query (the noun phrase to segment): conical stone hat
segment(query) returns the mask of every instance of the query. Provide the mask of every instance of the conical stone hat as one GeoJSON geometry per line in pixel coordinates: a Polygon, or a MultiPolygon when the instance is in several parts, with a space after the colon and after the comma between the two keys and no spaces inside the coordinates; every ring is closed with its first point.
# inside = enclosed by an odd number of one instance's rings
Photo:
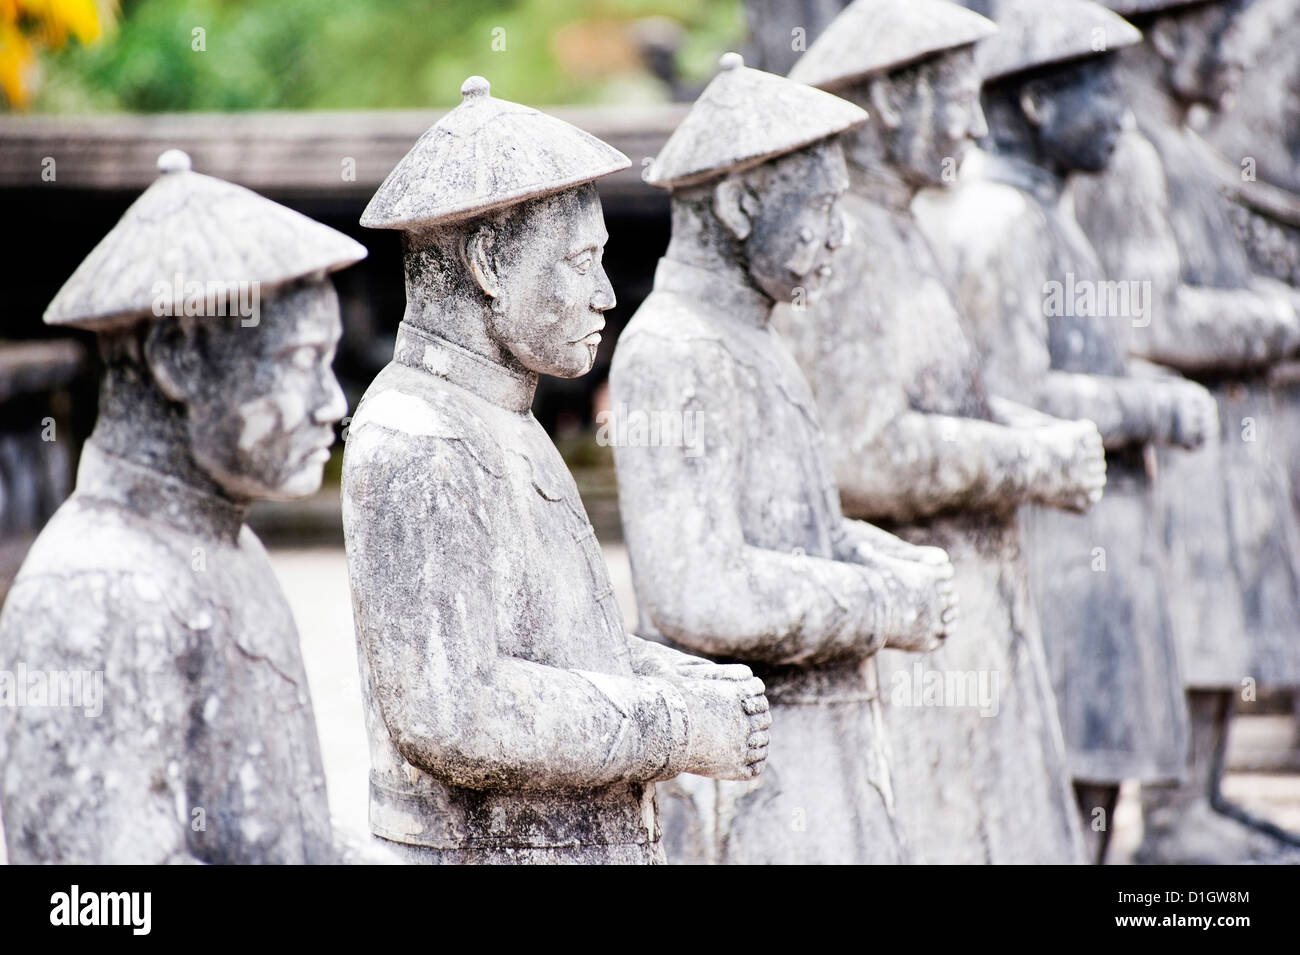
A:
{"type": "Polygon", "coordinates": [[[1141,31],[1093,0],[961,0],[964,6],[991,18],[998,25],[998,32],[976,46],[976,60],[981,76],[987,81],[1031,69],[1113,51],[1142,42],[1141,31]]]}
{"type": "Polygon", "coordinates": [[[790,71],[790,79],[828,90],[841,88],[873,74],[893,70],[937,53],[977,42],[997,32],[997,28],[990,20],[949,0],[855,0],[834,19],[790,71]]]}
{"type": "Polygon", "coordinates": [[[299,277],[341,269],[367,256],[366,248],[349,237],[243,187],[192,171],[189,156],[178,150],[168,150],[157,161],[162,175],[130,206],[121,219],[80,264],[45,310],[44,321],[53,326],[74,326],[100,331],[152,316],[159,282],[171,288],[178,274],[183,282],[217,283],[226,288],[256,282],[260,294],[299,277]]]}
{"type": "Polygon", "coordinates": [[[438,223],[462,219],[583,184],[631,166],[630,161],[622,152],[571,124],[523,105],[492,97],[487,79],[473,75],[462,84],[462,102],[426,131],[385,179],[363,213],[360,224],[366,228],[416,230],[438,223]]]}
{"type": "Polygon", "coordinates": [[[862,123],[868,118],[866,111],[834,95],[776,75],[744,66],[740,55],[731,52],[721,57],[721,71],[707,86],[647,170],[645,181],[668,190],[699,183],[729,171],[745,168],[798,149],[862,123]]]}

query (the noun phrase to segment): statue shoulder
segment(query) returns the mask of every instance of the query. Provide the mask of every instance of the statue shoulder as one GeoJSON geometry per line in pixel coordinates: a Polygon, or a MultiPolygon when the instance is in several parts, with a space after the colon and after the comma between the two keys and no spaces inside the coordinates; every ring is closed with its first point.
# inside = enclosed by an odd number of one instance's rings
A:
{"type": "Polygon", "coordinates": [[[172,576],[179,564],[189,565],[189,553],[195,538],[114,503],[75,493],[59,508],[36,539],[15,581],[37,576],[56,577],[66,581],[92,580],[105,575],[133,575],[153,579],[172,576]]]}
{"type": "Polygon", "coordinates": [[[723,334],[710,320],[704,308],[687,296],[655,290],[647,297],[620,336],[612,359],[611,376],[623,376],[642,368],[669,369],[701,369],[727,356],[723,334]]]}
{"type": "Polygon", "coordinates": [[[432,376],[392,364],[377,377],[363,397],[347,428],[344,458],[344,482],[361,469],[409,466],[425,472],[439,457],[445,460],[466,456],[494,474],[503,473],[503,450],[478,398],[432,376]]]}
{"type": "Polygon", "coordinates": [[[508,474],[507,449],[487,418],[480,399],[422,373],[410,372],[411,378],[388,375],[387,370],[370,386],[347,430],[343,458],[341,486],[345,527],[354,534],[379,512],[394,515],[427,511],[435,495],[443,494],[465,501],[491,498],[493,491],[484,485],[508,474]]]}
{"type": "MultiPolygon", "coordinates": [[[[161,538],[140,520],[118,520],[114,506],[84,505],[72,499],[55,515],[32,548],[7,597],[0,620],[0,644],[10,653],[41,654],[51,660],[105,659],[112,644],[124,639],[135,641],[134,654],[148,654],[143,645],[149,642],[167,643],[176,638],[204,604],[195,585],[190,553],[161,538]]],[[[183,646],[168,647],[166,653],[182,652],[183,646]]]]}
{"type": "Polygon", "coordinates": [[[984,263],[1017,260],[1025,242],[1041,238],[1046,232],[1046,215],[1036,202],[1019,189],[1007,184],[977,177],[952,188],[922,190],[913,201],[912,210],[918,225],[932,248],[944,264],[952,268],[969,269],[984,263]]]}

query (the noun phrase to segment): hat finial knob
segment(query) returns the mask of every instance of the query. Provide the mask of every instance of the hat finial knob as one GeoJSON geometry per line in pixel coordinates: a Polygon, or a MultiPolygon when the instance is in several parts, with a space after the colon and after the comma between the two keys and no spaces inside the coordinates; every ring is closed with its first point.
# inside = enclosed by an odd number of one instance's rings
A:
{"type": "Polygon", "coordinates": [[[719,65],[722,70],[732,70],[744,67],[744,61],[741,54],[736,52],[727,52],[722,55],[719,60],[719,65]]]}
{"type": "Polygon", "coordinates": [[[164,174],[170,173],[191,171],[192,165],[190,156],[182,150],[173,148],[165,151],[157,158],[157,169],[164,174]]]}
{"type": "Polygon", "coordinates": [[[474,75],[466,79],[461,88],[461,92],[464,103],[475,98],[486,97],[490,95],[490,83],[485,77],[474,75]]]}

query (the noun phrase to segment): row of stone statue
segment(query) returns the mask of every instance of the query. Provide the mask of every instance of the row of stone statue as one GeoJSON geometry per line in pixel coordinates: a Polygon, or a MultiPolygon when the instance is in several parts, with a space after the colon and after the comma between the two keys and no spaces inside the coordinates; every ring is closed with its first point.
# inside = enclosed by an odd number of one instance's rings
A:
{"type": "Polygon", "coordinates": [[[590,370],[613,293],[600,261],[607,238],[594,180],[628,166],[625,156],[581,130],[465,81],[462,101],[418,141],[374,195],[361,224],[402,232],[408,304],[392,358],[357,408],[346,435],[342,506],[370,754],[370,846],[348,846],[331,830],[313,714],[294,625],[259,542],[243,523],[249,501],[314,492],[344,403],[330,366],[341,323],[328,273],[364,256],[355,242],[243,189],[193,172],[183,153],[164,154],[160,175],[50,304],[46,322],[97,331],[105,369],[99,417],[71,497],[39,537],[0,617],[0,667],[104,672],[102,715],[57,706],[0,708],[0,805],[12,862],[318,862],[396,857],[407,862],[660,862],[797,862],[1079,862],[1102,853],[1120,782],[1143,783],[1146,860],[1281,861],[1294,852],[1286,834],[1218,810],[1217,770],[1231,697],[1246,680],[1287,690],[1300,682],[1300,564],[1279,427],[1253,441],[1241,429],[1300,417],[1269,391],[1269,370],[1300,347],[1297,290],[1255,274],[1227,221],[1210,158],[1183,120],[1192,102],[1215,103],[1237,5],[1233,0],[1113,0],[1148,32],[1086,0],[909,0],[854,0],[783,77],[745,67],[732,53],[645,174],[671,193],[672,237],[649,296],[618,341],[611,374],[611,404],[658,421],[697,421],[696,441],[616,441],[620,505],[641,619],[630,636],[573,478],[530,410],[538,375],[576,377],[590,370]],[[211,315],[157,301],[172,277],[258,286],[260,313],[211,315]]]}

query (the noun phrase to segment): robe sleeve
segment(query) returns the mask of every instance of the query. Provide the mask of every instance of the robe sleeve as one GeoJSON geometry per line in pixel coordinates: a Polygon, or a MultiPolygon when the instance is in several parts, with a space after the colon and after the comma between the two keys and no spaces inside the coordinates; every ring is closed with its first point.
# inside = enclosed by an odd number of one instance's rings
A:
{"type": "Polygon", "coordinates": [[[185,793],[186,737],[191,707],[183,665],[185,647],[177,642],[184,630],[154,581],[141,574],[117,572],[80,572],[68,575],[38,574],[21,577],[9,594],[0,623],[0,669],[14,678],[27,673],[27,705],[0,704],[0,792],[11,863],[154,864],[197,862],[190,849],[191,809],[185,793]],[[80,674],[79,692],[69,683],[61,706],[55,693],[55,671],[65,680],[80,674]],[[46,705],[35,703],[33,672],[45,673],[46,705]]]}
{"type": "Polygon", "coordinates": [[[710,655],[771,664],[805,663],[878,650],[884,643],[900,608],[899,583],[884,570],[818,557],[763,548],[747,543],[737,508],[744,478],[734,449],[745,440],[747,412],[740,405],[738,378],[752,372],[737,365],[716,342],[698,339],[678,340],[646,331],[621,339],[611,377],[612,397],[622,407],[701,416],[695,445],[686,447],[615,446],[625,536],[637,581],[638,593],[657,629],[678,644],[710,655]]]}
{"type": "Polygon", "coordinates": [[[500,649],[501,608],[518,598],[503,591],[497,569],[510,561],[545,560],[547,555],[527,553],[503,516],[498,497],[509,492],[485,464],[483,450],[466,439],[443,434],[421,435],[355,422],[348,441],[349,466],[345,466],[345,521],[358,641],[369,666],[372,693],[396,749],[411,763],[452,785],[474,788],[550,789],[596,787],[618,782],[666,779],[684,770],[689,744],[689,721],[685,698],[670,681],[648,677],[630,677],[545,665],[512,656],[500,649]]]}

